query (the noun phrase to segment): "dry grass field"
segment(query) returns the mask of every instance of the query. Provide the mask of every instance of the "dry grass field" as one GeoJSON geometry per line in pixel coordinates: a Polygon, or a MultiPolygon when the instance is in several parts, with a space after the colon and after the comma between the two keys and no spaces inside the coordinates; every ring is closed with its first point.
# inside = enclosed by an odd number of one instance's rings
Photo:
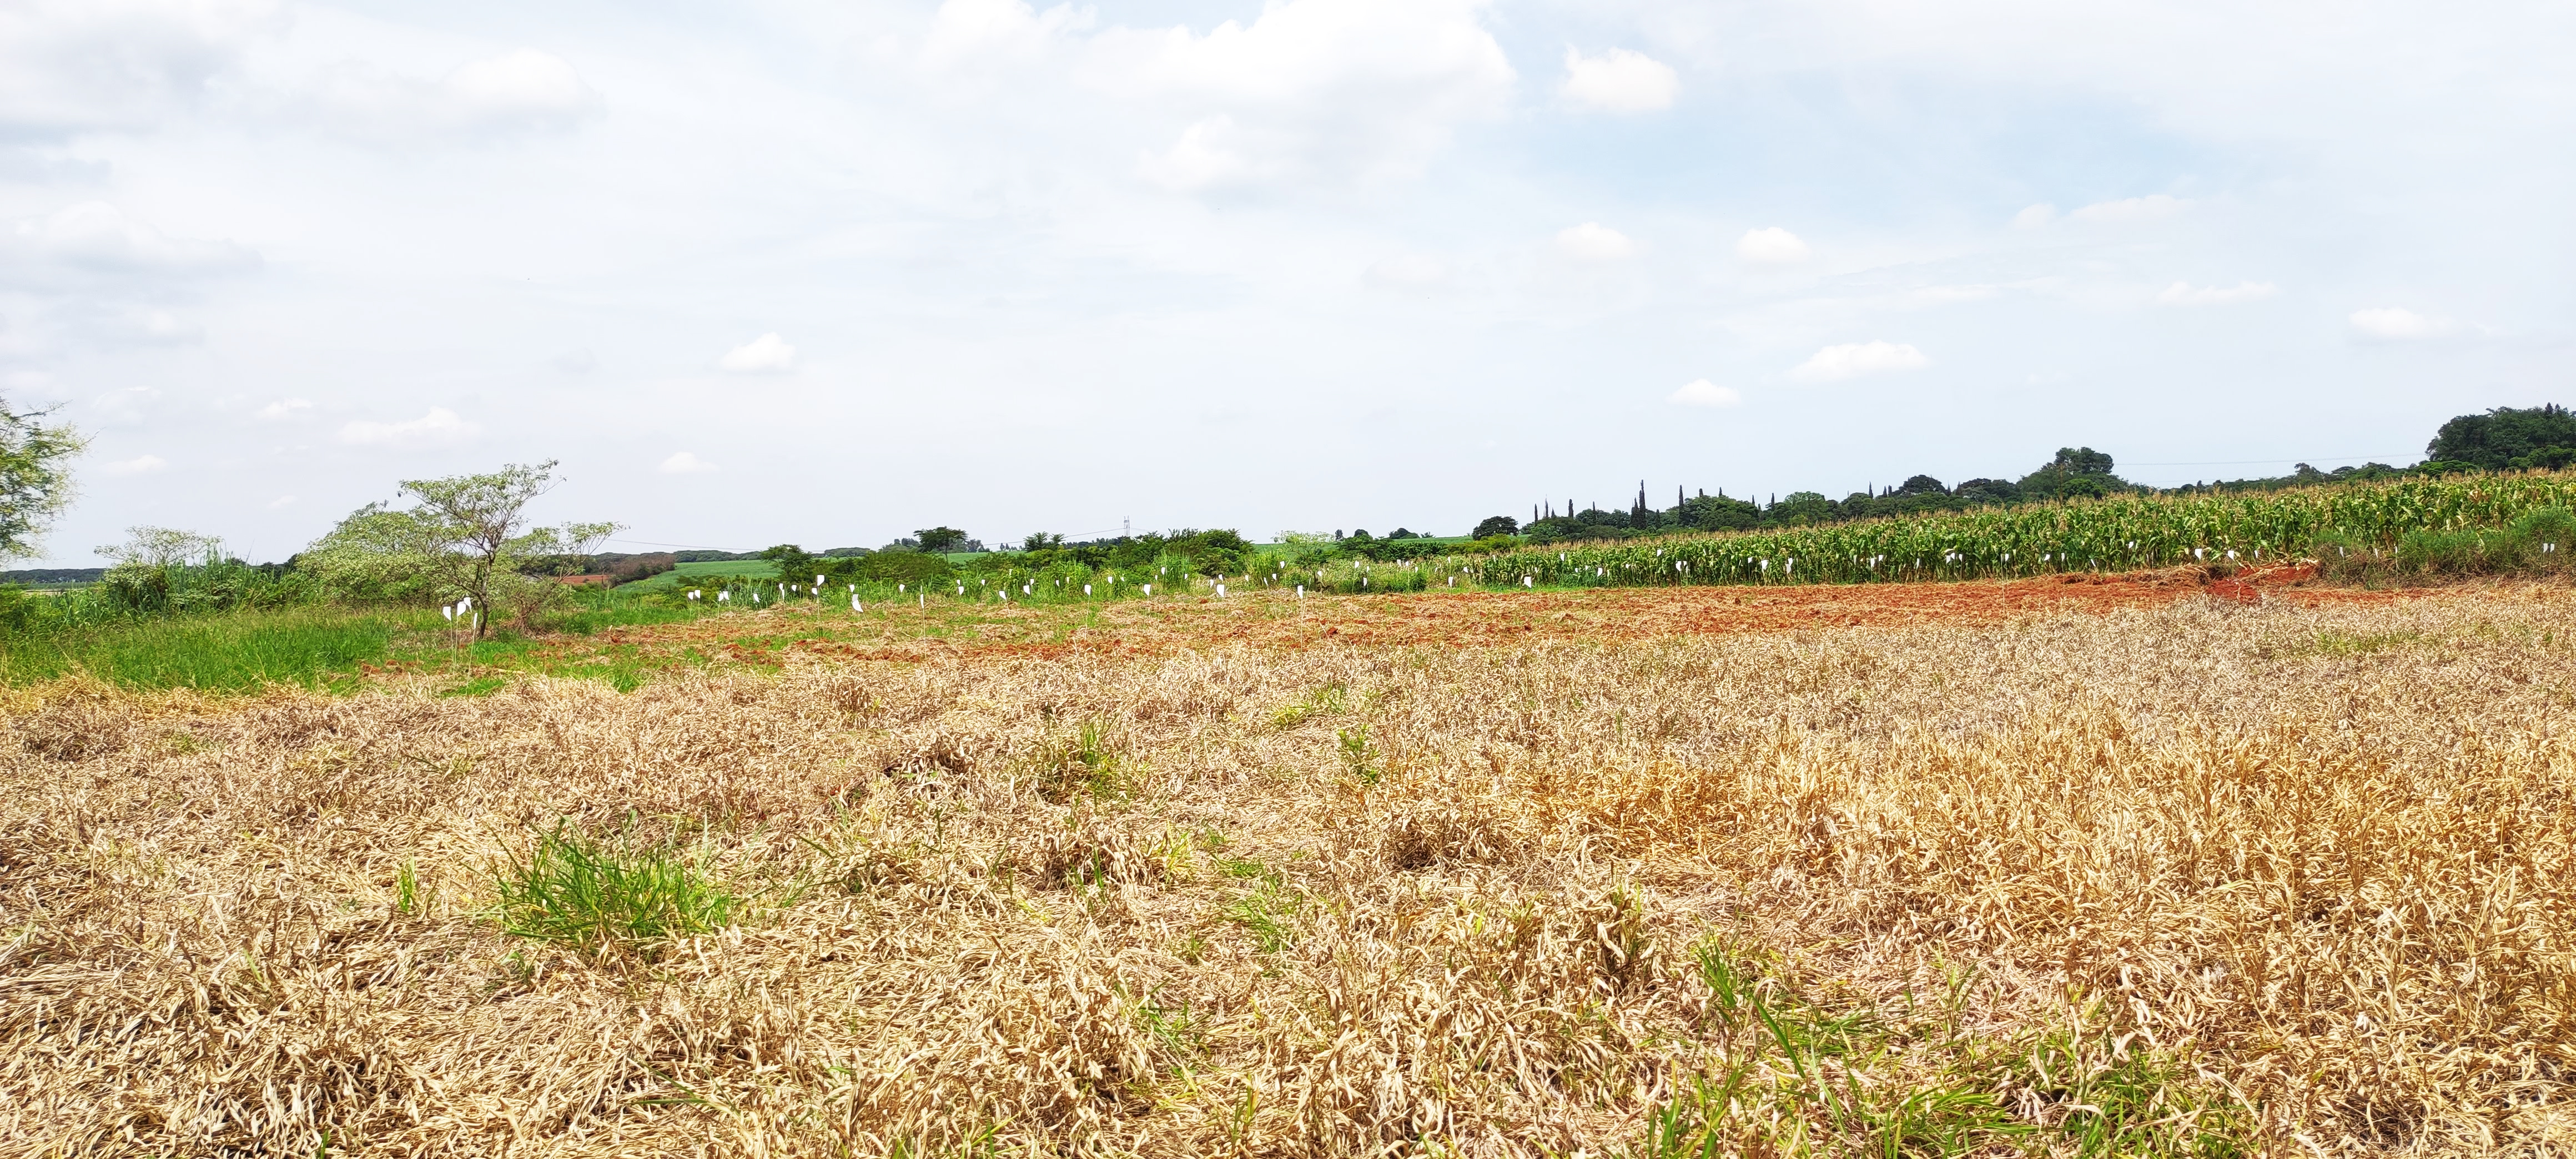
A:
{"type": "Polygon", "coordinates": [[[1618,595],[1653,632],[1406,635],[1382,609],[1415,606],[1478,624],[1555,604],[1307,602],[1384,630],[1231,637],[1218,617],[1196,645],[963,653],[907,662],[793,649],[616,690],[594,681],[532,677],[484,697],[448,697],[398,672],[354,696],[148,697],[65,683],[12,694],[0,761],[0,1151],[10,1155],[2277,1155],[2576,1153],[2576,593],[2487,586],[2390,599],[2239,604],[2202,597],[1952,618],[1776,617],[1730,632],[1725,589],[1618,595]]]}

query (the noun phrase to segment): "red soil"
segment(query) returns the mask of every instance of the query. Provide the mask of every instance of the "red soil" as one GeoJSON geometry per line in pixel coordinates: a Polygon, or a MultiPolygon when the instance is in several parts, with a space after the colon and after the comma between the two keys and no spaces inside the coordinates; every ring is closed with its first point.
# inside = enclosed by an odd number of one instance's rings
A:
{"type": "Polygon", "coordinates": [[[775,666],[792,653],[849,660],[910,662],[971,656],[1151,655],[1233,644],[1282,649],[1335,645],[1467,647],[1557,639],[1598,640],[1941,624],[1978,625],[2061,612],[2100,612],[2205,597],[2235,602],[2380,603],[2412,598],[2425,590],[2369,591],[2316,585],[2314,565],[2296,565],[2213,578],[2196,568],[2118,575],[2077,575],[2010,581],[1760,587],[1612,588],[1581,591],[1292,597],[1260,590],[1225,600],[1125,601],[1101,605],[1096,617],[1074,609],[984,605],[854,617],[793,607],[620,632],[621,642],[662,648],[691,646],[736,662],[775,666]]]}

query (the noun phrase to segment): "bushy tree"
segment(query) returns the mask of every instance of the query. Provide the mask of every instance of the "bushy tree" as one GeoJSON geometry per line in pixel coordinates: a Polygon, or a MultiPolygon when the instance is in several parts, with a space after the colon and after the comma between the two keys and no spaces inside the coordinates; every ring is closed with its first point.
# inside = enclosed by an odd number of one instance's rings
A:
{"type": "Polygon", "coordinates": [[[400,510],[380,501],[358,509],[299,557],[298,564],[343,598],[440,601],[470,596],[476,609],[476,636],[488,633],[490,616],[505,599],[523,622],[532,622],[562,596],[561,584],[517,574],[519,562],[548,555],[583,554],[620,527],[613,523],[569,523],[557,526],[531,526],[524,508],[552,487],[555,460],[533,465],[510,464],[493,473],[401,482],[400,490],[414,505],[400,510]]]}
{"type": "Polygon", "coordinates": [[[1702,494],[1683,502],[1677,510],[1681,526],[1704,531],[1751,529],[1760,523],[1762,512],[1758,506],[1750,502],[1721,495],[1702,494]]]}
{"type": "Polygon", "coordinates": [[[917,530],[914,537],[919,551],[932,554],[943,554],[966,551],[969,537],[963,530],[945,526],[938,526],[933,528],[917,530]]]}
{"type": "Polygon", "coordinates": [[[2461,415],[2444,423],[2426,449],[2431,461],[2472,464],[2487,470],[2562,468],[2576,464],[2576,414],[2554,403],[2534,408],[2494,408],[2483,414],[2461,415]]]}
{"type": "Polygon", "coordinates": [[[72,427],[42,422],[51,411],[16,411],[0,398],[0,558],[24,558],[39,554],[37,540],[74,496],[67,461],[85,448],[85,440],[72,427]]]}
{"type": "Polygon", "coordinates": [[[796,544],[779,544],[761,551],[758,557],[778,564],[782,582],[797,583],[812,583],[814,575],[823,574],[836,562],[810,554],[796,544]]]}
{"type": "Polygon", "coordinates": [[[1520,529],[1520,522],[1511,516],[1496,515],[1484,519],[1477,524],[1472,533],[1472,538],[1483,539],[1499,536],[1508,536],[1517,534],[1520,529]]]}
{"type": "Polygon", "coordinates": [[[2061,448],[2050,462],[2019,481],[2015,487],[2023,498],[2058,499],[2097,497],[2131,489],[2130,485],[2113,474],[2114,464],[2112,455],[2085,447],[2061,448]]]}

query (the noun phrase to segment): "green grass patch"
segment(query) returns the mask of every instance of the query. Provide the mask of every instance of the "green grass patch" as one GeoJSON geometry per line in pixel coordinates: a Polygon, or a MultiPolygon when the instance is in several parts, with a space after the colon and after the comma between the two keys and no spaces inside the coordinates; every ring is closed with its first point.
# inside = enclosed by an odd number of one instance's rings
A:
{"type": "Polygon", "coordinates": [[[81,673],[133,690],[182,688],[241,693],[278,683],[314,687],[356,671],[358,664],[382,659],[402,625],[397,617],[320,608],[245,612],[163,619],[142,619],[0,638],[0,678],[17,685],[81,673]]]}
{"type": "Polygon", "coordinates": [[[539,836],[527,856],[497,866],[494,875],[501,926],[511,936],[561,944],[594,953],[629,952],[648,960],[671,940],[724,927],[746,908],[745,900],[707,874],[698,860],[669,845],[594,838],[563,823],[539,836]]]}

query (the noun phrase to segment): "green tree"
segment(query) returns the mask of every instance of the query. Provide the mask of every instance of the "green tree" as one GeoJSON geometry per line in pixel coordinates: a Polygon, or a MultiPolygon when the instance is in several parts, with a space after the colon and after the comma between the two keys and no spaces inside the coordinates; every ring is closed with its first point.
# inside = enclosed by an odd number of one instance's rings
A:
{"type": "Polygon", "coordinates": [[[363,598],[471,598],[477,638],[487,634],[496,602],[507,596],[523,621],[531,621],[561,595],[561,585],[517,575],[516,564],[547,555],[583,554],[621,527],[613,523],[569,523],[558,526],[530,526],[526,505],[552,488],[555,460],[533,465],[509,464],[493,473],[401,482],[401,493],[415,502],[409,509],[395,509],[380,501],[361,508],[308,550],[299,561],[336,593],[363,598]]]}
{"type": "Polygon", "coordinates": [[[1474,527],[1472,538],[1482,539],[1498,536],[1508,536],[1517,534],[1520,528],[1519,522],[1513,517],[1500,515],[1485,518],[1474,527]]]}
{"type": "Polygon", "coordinates": [[[944,526],[938,526],[933,528],[917,530],[915,536],[919,551],[931,554],[944,554],[964,551],[970,537],[963,530],[944,526]]]}
{"type": "Polygon", "coordinates": [[[2554,403],[2534,408],[2494,408],[2483,414],[2461,415],[2443,424],[2427,448],[2427,458],[2434,461],[2468,463],[2487,470],[2558,468],[2576,464],[2576,414],[2554,403]]]}
{"type": "Polygon", "coordinates": [[[67,461],[86,447],[85,439],[72,427],[42,422],[50,410],[15,411],[0,398],[0,558],[25,558],[37,554],[37,540],[74,497],[67,461]]]}
{"type": "Polygon", "coordinates": [[[1682,525],[1699,530],[1744,530],[1756,526],[1760,520],[1760,508],[1753,503],[1720,495],[1700,494],[1682,503],[1678,512],[1682,525]]]}
{"type": "Polygon", "coordinates": [[[778,564],[781,582],[803,584],[812,583],[815,575],[826,572],[829,567],[828,561],[807,552],[797,544],[779,544],[758,552],[758,557],[778,564]]]}
{"type": "Polygon", "coordinates": [[[2113,474],[2114,462],[2111,455],[2085,447],[2061,448],[2051,462],[2017,482],[2016,490],[2023,498],[2058,499],[2097,497],[2131,489],[2130,485],[2113,474]]]}
{"type": "Polygon", "coordinates": [[[1833,502],[1821,493],[1810,491],[1800,491],[1792,494],[1775,504],[1766,514],[1772,522],[1790,525],[1808,525],[1834,521],[1835,513],[1833,502]]]}

